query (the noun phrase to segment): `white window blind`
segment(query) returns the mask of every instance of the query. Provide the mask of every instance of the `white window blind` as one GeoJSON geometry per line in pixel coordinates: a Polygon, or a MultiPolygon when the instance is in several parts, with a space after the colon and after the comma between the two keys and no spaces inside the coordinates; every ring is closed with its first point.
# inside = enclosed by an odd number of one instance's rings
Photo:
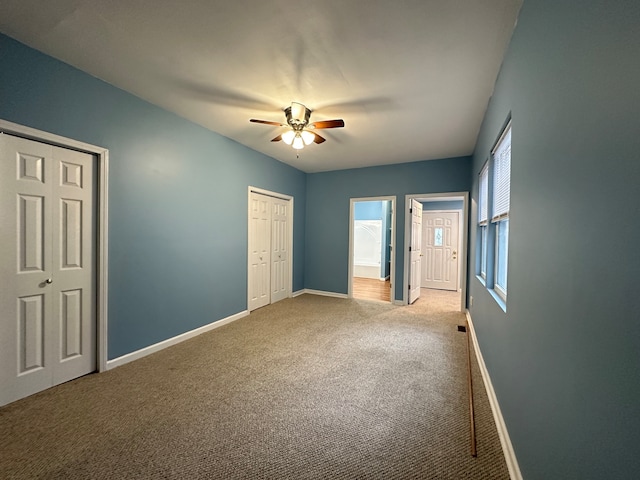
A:
{"type": "Polygon", "coordinates": [[[493,188],[493,211],[492,220],[497,221],[508,216],[510,205],[510,171],[511,149],[511,126],[509,124],[495,147],[493,154],[494,161],[493,188]]]}
{"type": "Polygon", "coordinates": [[[488,218],[488,162],[483,168],[480,173],[479,180],[479,194],[478,223],[482,225],[486,225],[488,218]]]}

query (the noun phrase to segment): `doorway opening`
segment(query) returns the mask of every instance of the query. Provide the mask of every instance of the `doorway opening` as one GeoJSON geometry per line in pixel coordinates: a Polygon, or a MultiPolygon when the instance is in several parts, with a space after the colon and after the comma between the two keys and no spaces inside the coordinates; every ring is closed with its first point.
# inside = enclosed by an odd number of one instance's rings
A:
{"type": "Polygon", "coordinates": [[[395,271],[394,258],[395,230],[395,196],[355,198],[350,200],[349,257],[349,273],[348,296],[352,298],[389,302],[393,302],[393,280],[395,271]]]}
{"type": "Polygon", "coordinates": [[[436,296],[445,294],[450,299],[454,297],[462,312],[466,309],[467,238],[468,212],[468,192],[454,192],[438,194],[406,195],[405,248],[405,284],[403,304],[411,304],[424,295],[436,296]],[[419,212],[416,216],[416,208],[419,212]]]}

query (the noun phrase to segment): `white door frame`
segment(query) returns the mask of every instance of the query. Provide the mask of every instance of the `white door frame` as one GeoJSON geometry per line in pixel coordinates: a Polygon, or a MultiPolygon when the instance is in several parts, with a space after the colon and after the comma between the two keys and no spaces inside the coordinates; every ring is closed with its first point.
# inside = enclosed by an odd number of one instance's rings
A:
{"type": "Polygon", "coordinates": [[[408,266],[409,258],[408,253],[409,247],[411,220],[410,207],[412,199],[422,199],[426,200],[441,199],[451,197],[462,197],[463,203],[462,214],[463,218],[462,233],[462,249],[459,258],[462,262],[461,276],[460,280],[461,290],[461,306],[460,308],[463,313],[466,309],[467,283],[468,243],[468,212],[469,192],[444,192],[442,193],[418,194],[409,194],[405,195],[405,232],[403,290],[403,305],[408,305],[408,295],[407,286],[409,282],[408,276],[409,264],[408,266]]]}
{"type": "Polygon", "coordinates": [[[349,247],[348,270],[348,298],[353,298],[353,271],[354,249],[354,231],[353,233],[355,203],[359,202],[374,201],[390,201],[392,210],[391,221],[391,233],[390,272],[390,282],[391,286],[390,299],[390,303],[395,303],[395,276],[396,234],[396,196],[379,196],[375,197],[366,197],[350,198],[349,223],[349,247]]]}
{"type": "Polygon", "coordinates": [[[288,201],[290,202],[290,220],[288,230],[289,250],[288,248],[289,276],[287,290],[287,295],[290,299],[292,295],[293,271],[293,239],[294,197],[292,196],[252,186],[248,186],[247,199],[247,281],[246,286],[247,308],[249,312],[250,298],[251,253],[250,248],[251,210],[251,193],[256,193],[288,201]]]}
{"type": "Polygon", "coordinates": [[[107,313],[108,301],[108,180],[109,152],[105,148],[85,143],[0,119],[0,132],[17,136],[35,141],[89,153],[97,157],[97,208],[98,216],[96,224],[97,229],[96,238],[96,311],[96,347],[97,371],[102,372],[107,370],[108,346],[107,338],[108,332],[108,317],[107,313]]]}

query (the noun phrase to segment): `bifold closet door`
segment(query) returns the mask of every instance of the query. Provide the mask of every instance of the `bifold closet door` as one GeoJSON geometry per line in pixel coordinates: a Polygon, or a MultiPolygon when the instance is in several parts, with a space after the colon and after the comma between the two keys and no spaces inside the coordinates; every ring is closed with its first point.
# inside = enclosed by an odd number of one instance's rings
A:
{"type": "Polygon", "coordinates": [[[250,221],[249,244],[250,265],[249,274],[249,311],[270,304],[270,283],[271,249],[270,245],[271,225],[271,197],[252,192],[250,198],[250,221]]]}
{"type": "Polygon", "coordinates": [[[289,241],[290,201],[273,198],[271,200],[271,210],[272,214],[271,223],[271,304],[288,297],[289,281],[290,270],[289,265],[289,241]]]}
{"type": "Polygon", "coordinates": [[[0,277],[2,284],[0,296],[0,406],[93,371],[96,365],[95,224],[95,159],[91,155],[0,133],[0,245],[0,277]]]}
{"type": "Polygon", "coordinates": [[[288,297],[290,293],[290,241],[291,201],[252,192],[250,196],[249,255],[249,311],[253,310],[288,297]]]}

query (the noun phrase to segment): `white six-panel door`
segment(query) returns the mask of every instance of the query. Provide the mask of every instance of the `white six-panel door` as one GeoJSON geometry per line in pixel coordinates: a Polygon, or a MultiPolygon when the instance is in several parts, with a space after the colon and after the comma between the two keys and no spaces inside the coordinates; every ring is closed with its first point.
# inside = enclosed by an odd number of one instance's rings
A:
{"type": "Polygon", "coordinates": [[[270,304],[270,261],[271,249],[270,244],[271,218],[270,197],[252,192],[250,198],[250,213],[249,240],[250,260],[249,283],[249,311],[270,304]]]}
{"type": "Polygon", "coordinates": [[[422,287],[450,290],[458,290],[458,279],[459,265],[458,261],[459,229],[459,212],[423,212],[423,248],[424,254],[422,287]]]}
{"type": "Polygon", "coordinates": [[[272,211],[271,224],[271,304],[288,297],[289,281],[289,223],[289,206],[290,202],[283,199],[271,198],[271,211],[272,211]]]}
{"type": "Polygon", "coordinates": [[[422,243],[422,204],[411,198],[411,219],[409,263],[409,288],[408,303],[410,304],[416,301],[420,297],[421,279],[422,243]]]}
{"type": "Polygon", "coordinates": [[[95,161],[90,155],[0,133],[0,277],[2,283],[0,298],[0,406],[93,371],[96,367],[95,276],[95,161]]]}

